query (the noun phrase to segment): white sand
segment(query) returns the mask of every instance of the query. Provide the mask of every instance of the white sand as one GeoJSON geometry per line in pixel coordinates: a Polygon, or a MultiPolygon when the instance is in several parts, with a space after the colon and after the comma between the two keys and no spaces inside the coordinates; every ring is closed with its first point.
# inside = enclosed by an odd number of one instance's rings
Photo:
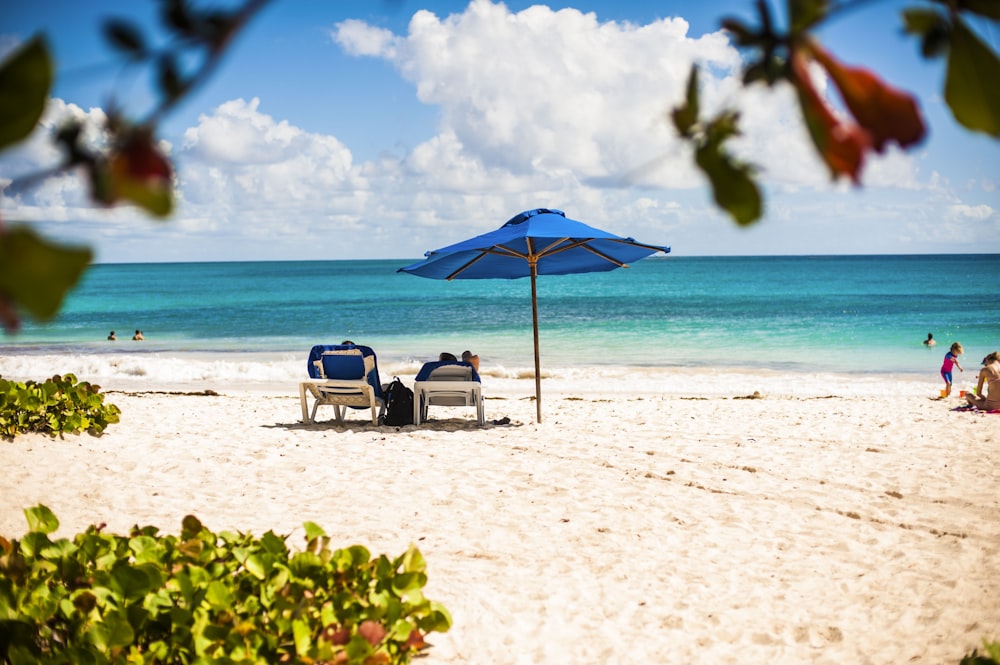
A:
{"type": "Polygon", "coordinates": [[[534,423],[533,381],[486,377],[487,419],[511,418],[511,425],[474,427],[472,409],[431,409],[432,421],[418,428],[374,428],[356,411],[347,425],[300,425],[296,385],[256,393],[216,386],[218,397],[114,392],[107,399],[121,407],[124,416],[104,436],[24,437],[0,445],[0,534],[18,538],[27,530],[22,509],[43,502],[55,511],[67,536],[97,522],[120,534],[136,523],[176,533],[185,514],[194,513],[212,530],[274,531],[299,544],[304,520],[316,521],[342,546],[358,543],[393,557],[415,542],[428,561],[428,596],[445,604],[455,619],[451,632],[431,635],[428,663],[705,663],[956,664],[984,638],[1000,641],[1000,416],[950,411],[960,399],[936,400],[937,382],[729,372],[632,371],[594,381],[584,369],[543,382],[543,424],[534,423]],[[758,391],[763,399],[735,399],[758,391]]]}

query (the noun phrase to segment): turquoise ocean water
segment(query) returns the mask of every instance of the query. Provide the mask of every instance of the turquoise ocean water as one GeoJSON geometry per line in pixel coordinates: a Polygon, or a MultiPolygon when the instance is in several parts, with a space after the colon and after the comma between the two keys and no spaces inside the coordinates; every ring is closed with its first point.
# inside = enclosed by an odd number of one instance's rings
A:
{"type": "MultiPolygon", "coordinates": [[[[804,372],[935,374],[951,341],[961,341],[966,349],[963,365],[974,370],[985,353],[1000,348],[1000,254],[983,255],[792,257],[655,257],[614,272],[538,278],[542,369],[574,366],[734,367],[804,372]],[[921,342],[932,331],[939,345],[930,351],[921,342]]],[[[40,324],[28,321],[20,334],[2,338],[1,375],[36,379],[68,368],[50,365],[75,359],[78,374],[114,372],[172,380],[194,380],[259,374],[276,378],[304,361],[311,345],[349,339],[375,347],[381,366],[421,363],[445,349],[456,354],[467,348],[480,354],[484,364],[522,370],[533,363],[529,280],[434,281],[396,272],[407,260],[310,262],[258,262],[97,265],[88,272],[55,321],[40,324]],[[134,329],[142,329],[147,341],[131,342],[134,329]],[[118,343],[104,339],[112,328],[118,333],[118,343]]]]}

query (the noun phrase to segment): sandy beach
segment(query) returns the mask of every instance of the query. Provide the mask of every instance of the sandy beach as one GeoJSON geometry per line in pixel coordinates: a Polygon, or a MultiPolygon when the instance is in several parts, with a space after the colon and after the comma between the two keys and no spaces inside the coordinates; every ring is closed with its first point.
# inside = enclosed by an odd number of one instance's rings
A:
{"type": "Polygon", "coordinates": [[[107,400],[122,408],[122,420],[100,437],[70,435],[58,440],[33,434],[0,444],[0,534],[19,538],[27,529],[22,509],[43,502],[59,516],[62,536],[103,521],[114,533],[150,523],[176,533],[185,514],[195,514],[211,529],[288,534],[296,547],[307,519],[324,527],[339,547],[356,543],[395,556],[415,542],[428,561],[428,596],[446,605],[455,620],[451,632],[431,635],[427,665],[469,663],[509,664],[712,663],[953,664],[985,638],[1000,641],[1000,415],[952,411],[960,399],[935,400],[939,386],[932,376],[924,380],[729,371],[623,370],[618,374],[578,368],[543,381],[543,423],[536,424],[533,381],[485,375],[487,427],[475,427],[473,409],[431,409],[431,421],[419,427],[373,427],[358,410],[343,427],[331,422],[302,425],[296,385],[276,385],[262,391],[224,385],[110,390],[107,400]],[[218,395],[190,394],[207,388],[218,395]]]}

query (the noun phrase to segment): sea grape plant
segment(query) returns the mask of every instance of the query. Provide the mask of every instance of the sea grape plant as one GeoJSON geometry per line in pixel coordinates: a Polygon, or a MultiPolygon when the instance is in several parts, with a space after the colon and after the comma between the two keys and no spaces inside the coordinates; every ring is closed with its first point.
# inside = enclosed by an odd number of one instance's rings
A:
{"type": "Polygon", "coordinates": [[[975,648],[960,661],[960,665],[1000,665],[1000,641],[994,642],[983,640],[983,647],[984,651],[981,655],[975,648]]]}
{"type": "Polygon", "coordinates": [[[128,535],[112,535],[93,525],[70,540],[50,538],[59,526],[56,516],[44,504],[24,510],[31,531],[18,541],[0,537],[0,662],[4,665],[74,663],[113,664],[246,664],[303,663],[334,665],[398,665],[427,649],[426,634],[448,631],[452,620],[445,607],[424,597],[422,590],[427,581],[424,558],[413,545],[398,558],[374,557],[361,545],[331,551],[327,534],[313,522],[304,523],[306,548],[292,552],[285,540],[269,531],[261,537],[225,531],[214,534],[194,516],[184,517],[180,535],[161,535],[155,526],[133,527],[128,535]]]}
{"type": "Polygon", "coordinates": [[[19,434],[34,432],[53,435],[86,431],[93,435],[99,435],[111,424],[119,422],[120,410],[115,404],[104,404],[105,395],[100,392],[100,387],[85,381],[78,381],[75,375],[69,373],[61,376],[56,375],[40,384],[34,381],[20,382],[5,379],[0,375],[0,436],[11,439],[19,434]]]}

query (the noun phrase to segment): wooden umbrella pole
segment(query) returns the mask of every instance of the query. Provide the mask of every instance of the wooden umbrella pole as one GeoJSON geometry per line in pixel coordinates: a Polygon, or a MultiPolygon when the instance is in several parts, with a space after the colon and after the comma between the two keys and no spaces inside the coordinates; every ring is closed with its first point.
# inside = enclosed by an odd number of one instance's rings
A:
{"type": "Polygon", "coordinates": [[[533,260],[529,260],[530,268],[533,326],[534,344],[534,360],[537,422],[542,423],[541,392],[540,363],[538,314],[537,301],[536,281],[537,275],[537,263],[533,260]]]}

